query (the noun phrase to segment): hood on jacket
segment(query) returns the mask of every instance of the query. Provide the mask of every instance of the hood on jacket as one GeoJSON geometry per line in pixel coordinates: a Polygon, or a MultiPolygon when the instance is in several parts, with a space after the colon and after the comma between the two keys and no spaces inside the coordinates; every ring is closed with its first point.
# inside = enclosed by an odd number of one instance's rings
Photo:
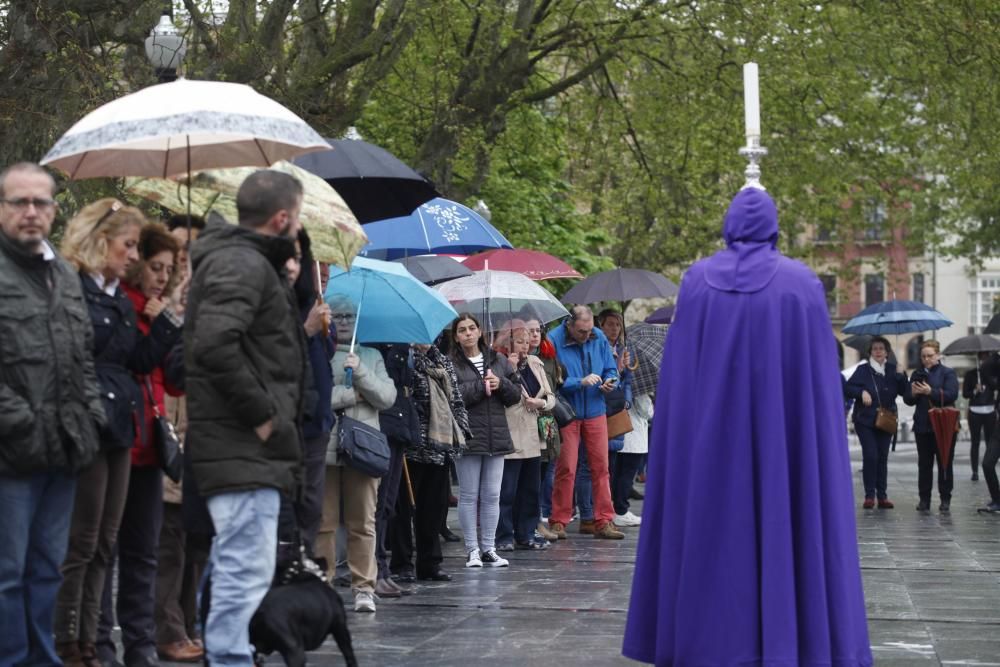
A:
{"type": "Polygon", "coordinates": [[[286,237],[260,234],[246,227],[220,222],[210,222],[192,246],[191,256],[193,269],[197,269],[198,265],[211,253],[218,249],[235,245],[244,245],[253,247],[265,257],[278,273],[284,275],[286,262],[295,255],[294,241],[286,237]]]}
{"type": "Polygon", "coordinates": [[[781,254],[776,247],[779,232],[777,210],[773,201],[767,193],[757,188],[745,188],[734,197],[724,219],[723,236],[728,247],[717,253],[706,262],[706,281],[715,289],[737,292],[756,292],[766,286],[775,275],[781,254]]]}

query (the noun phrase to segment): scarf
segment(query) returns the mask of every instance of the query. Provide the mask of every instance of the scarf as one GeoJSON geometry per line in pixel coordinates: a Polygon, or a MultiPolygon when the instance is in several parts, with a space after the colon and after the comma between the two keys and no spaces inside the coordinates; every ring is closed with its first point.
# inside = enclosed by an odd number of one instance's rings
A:
{"type": "Polygon", "coordinates": [[[451,382],[445,368],[428,366],[425,371],[429,381],[428,385],[430,402],[427,427],[427,439],[430,446],[444,450],[448,450],[455,446],[462,447],[465,443],[464,437],[453,416],[449,399],[452,392],[451,382]]]}
{"type": "Polygon", "coordinates": [[[877,362],[874,358],[869,358],[869,364],[872,370],[876,373],[883,376],[885,375],[885,365],[877,362]]]}

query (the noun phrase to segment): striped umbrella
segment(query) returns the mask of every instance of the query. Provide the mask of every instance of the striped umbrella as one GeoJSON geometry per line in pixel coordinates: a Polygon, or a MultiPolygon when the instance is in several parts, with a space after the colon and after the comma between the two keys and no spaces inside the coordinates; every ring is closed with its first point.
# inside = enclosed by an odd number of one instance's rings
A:
{"type": "Polygon", "coordinates": [[[934,308],[920,302],[900,300],[892,300],[875,304],[861,311],[846,324],[842,331],[847,334],[866,334],[875,335],[900,334],[934,330],[950,326],[954,323],[934,308]]]}

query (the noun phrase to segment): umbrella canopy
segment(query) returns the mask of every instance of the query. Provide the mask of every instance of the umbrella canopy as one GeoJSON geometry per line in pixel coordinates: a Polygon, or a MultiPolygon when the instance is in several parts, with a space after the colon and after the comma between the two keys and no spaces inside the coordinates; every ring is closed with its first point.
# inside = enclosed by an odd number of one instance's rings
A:
{"type": "Polygon", "coordinates": [[[658,309],[645,318],[644,322],[651,324],[670,324],[674,315],[675,309],[675,305],[668,305],[658,309]]]}
{"type": "Polygon", "coordinates": [[[582,274],[560,259],[544,252],[534,250],[501,248],[476,254],[466,258],[461,262],[472,270],[482,270],[488,268],[492,270],[509,271],[520,273],[535,281],[564,278],[583,278],[582,274]]]}
{"type": "Polygon", "coordinates": [[[101,177],[139,176],[162,177],[205,169],[242,166],[265,166],[307,152],[329,148],[323,138],[300,118],[282,105],[241,84],[180,79],[170,83],[155,85],[112,101],[87,114],[64,134],[42,160],[41,164],[60,169],[74,179],[101,177]]]}
{"type": "Polygon", "coordinates": [[[294,160],[296,164],[325,180],[337,190],[362,223],[409,215],[421,204],[440,196],[433,184],[383,148],[358,139],[327,139],[330,149],[302,156],[294,160]]]}
{"type": "Polygon", "coordinates": [[[898,334],[934,330],[950,326],[954,323],[935,309],[920,302],[897,300],[891,300],[874,304],[864,309],[854,317],[841,330],[848,334],[866,334],[875,335],[898,334]]]}
{"type": "Polygon", "coordinates": [[[563,303],[586,304],[604,301],[628,301],[635,298],[670,297],[677,295],[678,291],[677,286],[661,274],[646,270],[625,268],[606,271],[589,276],[565,293],[562,299],[563,303]]]}
{"type": "Polygon", "coordinates": [[[433,285],[450,280],[472,275],[473,271],[458,261],[450,257],[441,255],[423,255],[393,260],[401,264],[416,278],[426,285],[433,285]]]}
{"type": "MultiPolygon", "coordinates": [[[[293,175],[303,184],[304,195],[300,218],[310,236],[314,257],[320,261],[348,267],[368,240],[361,226],[338,193],[322,179],[286,161],[281,161],[267,168],[293,175]]],[[[200,171],[189,180],[186,175],[179,180],[155,178],[126,178],[126,189],[177,213],[187,213],[190,189],[191,211],[204,215],[211,209],[230,222],[237,222],[236,195],[245,178],[256,171],[256,166],[200,171]]]]}
{"type": "Polygon", "coordinates": [[[943,354],[948,355],[958,355],[977,354],[981,352],[987,352],[1000,351],[1000,339],[990,335],[984,334],[980,335],[971,335],[960,338],[952,342],[944,349],[943,354]]]}
{"type": "Polygon", "coordinates": [[[492,248],[512,248],[510,242],[485,219],[464,205],[441,198],[435,198],[421,205],[409,215],[371,223],[364,226],[371,243],[362,250],[362,256],[390,260],[414,255],[431,254],[466,254],[492,248]]]}
{"type": "Polygon", "coordinates": [[[431,344],[435,339],[457,316],[456,312],[441,295],[419,282],[402,265],[359,257],[355,259],[348,272],[332,266],[325,294],[326,302],[336,301],[338,295],[346,296],[357,308],[355,336],[358,342],[405,343],[431,344]]]}
{"type": "Polygon", "coordinates": [[[635,394],[655,394],[658,384],[668,326],[662,324],[640,323],[629,326],[626,330],[626,338],[628,346],[636,353],[638,365],[633,374],[632,385],[635,394]]]}
{"type": "Polygon", "coordinates": [[[872,337],[872,335],[864,334],[858,334],[850,336],[842,341],[841,341],[844,346],[849,347],[863,354],[864,354],[868,351],[872,337]]]}
{"type": "Polygon", "coordinates": [[[439,284],[434,288],[459,310],[485,316],[484,327],[488,331],[495,331],[513,316],[527,310],[544,324],[565,316],[569,313],[552,294],[525,276],[519,273],[489,270],[475,272],[473,275],[439,284]]]}

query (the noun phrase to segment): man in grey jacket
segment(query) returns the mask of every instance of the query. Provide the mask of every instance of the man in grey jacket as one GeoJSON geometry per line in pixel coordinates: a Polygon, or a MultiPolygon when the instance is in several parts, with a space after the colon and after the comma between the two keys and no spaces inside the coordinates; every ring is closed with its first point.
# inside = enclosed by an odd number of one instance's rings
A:
{"type": "Polygon", "coordinates": [[[285,262],[294,256],[302,198],[302,184],[282,172],[263,170],[248,176],[236,194],[240,225],[209,224],[192,249],[193,274],[188,300],[185,353],[188,411],[187,450],[200,494],[205,495],[216,533],[211,549],[211,603],[204,634],[207,663],[214,665],[252,665],[248,631],[249,622],[271,584],[275,568],[280,493],[293,491],[301,466],[300,433],[305,365],[305,338],[294,299],[285,274],[285,262]]]}
{"type": "Polygon", "coordinates": [[[53,643],[54,602],[62,579],[59,568],[65,557],[76,484],[76,471],[88,464],[98,449],[97,428],[106,424],[92,358],[92,331],[77,272],[54,252],[47,239],[55,215],[54,180],[44,169],[32,163],[18,163],[0,172],[0,509],[0,665],[25,664],[61,664],[53,643]]]}

